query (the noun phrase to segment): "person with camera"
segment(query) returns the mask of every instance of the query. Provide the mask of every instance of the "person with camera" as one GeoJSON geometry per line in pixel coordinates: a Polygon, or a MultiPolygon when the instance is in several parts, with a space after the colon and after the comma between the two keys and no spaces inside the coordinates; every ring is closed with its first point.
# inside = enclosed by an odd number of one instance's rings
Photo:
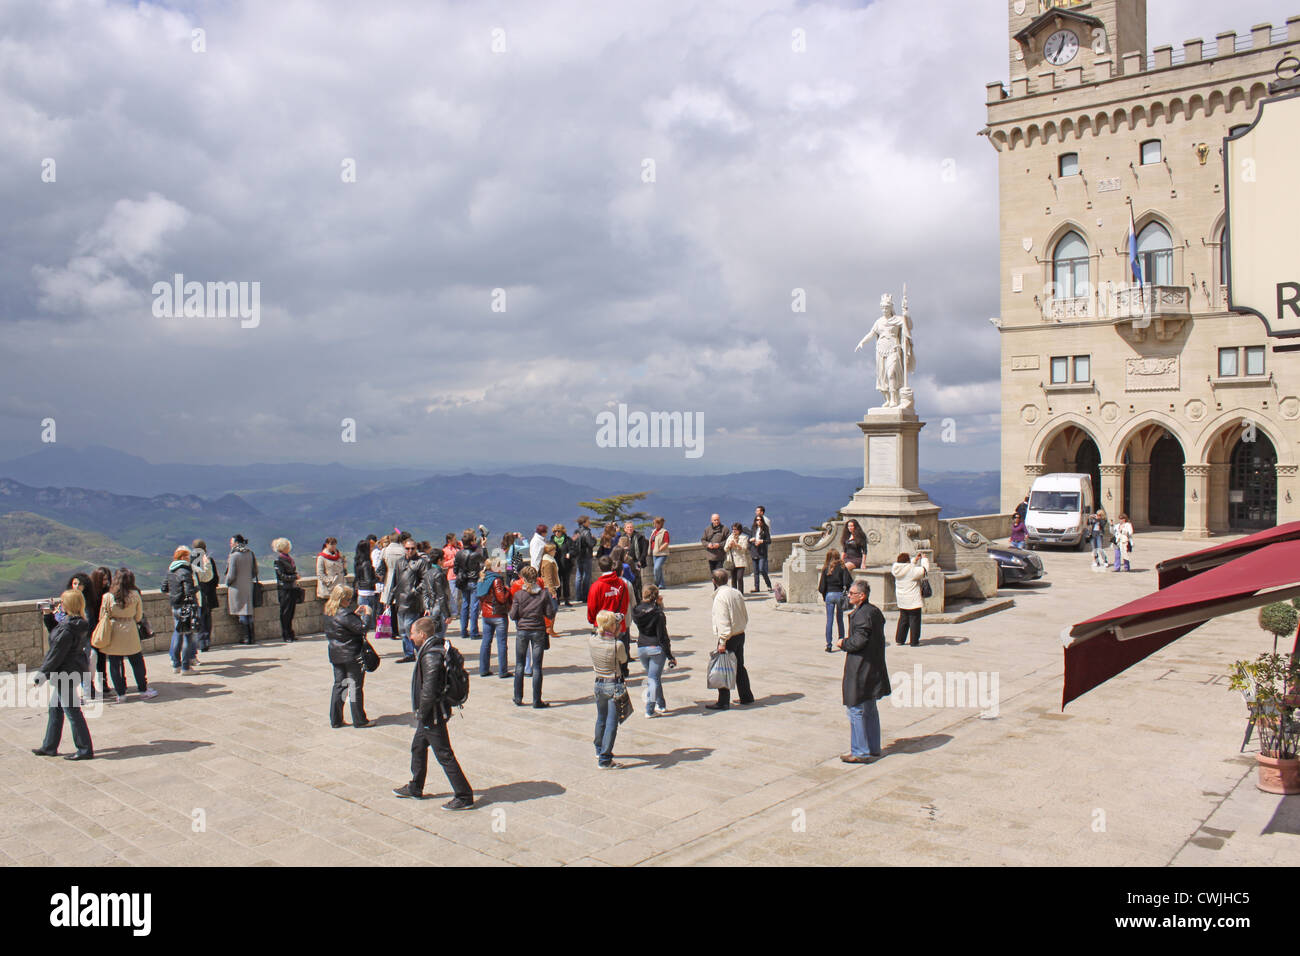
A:
{"type": "Polygon", "coordinates": [[[89,666],[90,627],[85,615],[85,596],[81,590],[69,589],[64,591],[58,600],[60,610],[57,616],[53,609],[54,601],[43,602],[40,606],[45,627],[49,633],[47,653],[35,676],[35,684],[50,682],[50,692],[46,733],[41,747],[33,749],[34,754],[40,756],[57,756],[65,717],[72,729],[75,752],[64,757],[68,760],[85,760],[94,758],[93,743],[77,697],[77,687],[89,666]]]}
{"type": "Polygon", "coordinates": [[[170,656],[174,673],[188,675],[195,671],[197,650],[197,635],[200,613],[190,560],[192,552],[182,545],[176,549],[166,577],[161,586],[161,592],[168,594],[174,621],[174,628],[170,645],[170,656]]]}
{"type": "Polygon", "coordinates": [[[896,603],[899,613],[895,639],[897,646],[907,643],[910,632],[910,646],[919,646],[921,631],[921,618],[923,602],[922,583],[930,571],[930,564],[926,551],[918,551],[916,555],[910,556],[905,552],[899,553],[891,569],[892,574],[895,579],[896,603]]]}
{"type": "Polygon", "coordinates": [[[480,635],[480,610],[479,599],[475,592],[484,565],[485,557],[473,531],[467,529],[462,536],[462,547],[456,552],[453,564],[455,585],[460,595],[459,618],[462,638],[478,639],[480,635]]]}
{"type": "Polygon", "coordinates": [[[348,692],[353,728],[360,728],[370,725],[364,710],[364,676],[363,652],[368,618],[372,611],[368,605],[362,605],[354,611],[351,606],[355,593],[353,589],[345,584],[336,584],[324,606],[324,629],[334,678],[331,693],[329,711],[330,726],[335,729],[345,726],[343,719],[343,695],[348,692]]]}

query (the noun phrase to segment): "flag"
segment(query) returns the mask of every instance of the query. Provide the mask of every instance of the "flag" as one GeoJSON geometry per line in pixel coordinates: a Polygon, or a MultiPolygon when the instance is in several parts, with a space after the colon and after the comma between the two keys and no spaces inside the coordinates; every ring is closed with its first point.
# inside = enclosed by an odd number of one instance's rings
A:
{"type": "Polygon", "coordinates": [[[1129,248],[1129,258],[1130,272],[1133,279],[1140,287],[1143,283],[1143,279],[1141,261],[1138,254],[1136,226],[1132,206],[1130,202],[1130,225],[1129,248]]]}

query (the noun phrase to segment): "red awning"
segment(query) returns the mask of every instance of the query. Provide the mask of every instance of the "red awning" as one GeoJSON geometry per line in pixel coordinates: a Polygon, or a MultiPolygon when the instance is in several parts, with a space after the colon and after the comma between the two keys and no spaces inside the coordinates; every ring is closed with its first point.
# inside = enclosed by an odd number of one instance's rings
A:
{"type": "Polygon", "coordinates": [[[1294,538],[1256,544],[1253,550],[1231,556],[1247,538],[1160,565],[1183,569],[1183,579],[1158,591],[1073,626],[1061,635],[1066,647],[1063,706],[1212,618],[1300,595],[1300,522],[1250,537],[1263,538],[1293,528],[1294,538]],[[1219,562],[1209,557],[1216,551],[1228,555],[1219,562]]]}
{"type": "Polygon", "coordinates": [[[1268,529],[1216,546],[1162,562],[1157,565],[1158,587],[1162,589],[1190,577],[1256,550],[1264,545],[1290,540],[1300,540],[1300,522],[1292,522],[1287,524],[1268,529]]]}

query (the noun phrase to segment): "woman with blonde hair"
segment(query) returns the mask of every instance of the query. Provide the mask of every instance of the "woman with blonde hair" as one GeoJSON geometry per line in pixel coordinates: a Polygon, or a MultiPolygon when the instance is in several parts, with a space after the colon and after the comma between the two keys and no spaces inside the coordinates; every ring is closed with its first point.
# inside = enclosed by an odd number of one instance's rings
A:
{"type": "Polygon", "coordinates": [[[293,627],[295,609],[300,600],[301,589],[298,585],[299,575],[296,568],[296,564],[291,554],[292,545],[289,539],[282,537],[272,540],[271,547],[277,554],[274,563],[278,592],[279,615],[282,641],[295,643],[296,637],[293,627]]]}
{"type": "Polygon", "coordinates": [[[331,728],[345,727],[343,719],[343,697],[346,692],[349,697],[353,728],[361,728],[370,725],[364,711],[364,679],[363,650],[367,626],[365,618],[372,610],[366,605],[361,605],[357,612],[351,609],[355,591],[344,583],[333,588],[324,606],[324,628],[334,679],[330,697],[329,716],[331,728]]]}
{"type": "Polygon", "coordinates": [[[589,649],[595,677],[594,692],[597,713],[594,740],[598,764],[601,769],[619,769],[622,765],[613,761],[613,749],[618,727],[616,696],[623,690],[622,670],[628,662],[628,649],[619,638],[622,615],[609,610],[601,610],[596,615],[596,632],[589,637],[589,649]]]}
{"type": "Polygon", "coordinates": [[[57,622],[51,604],[43,604],[43,620],[49,634],[47,653],[36,675],[36,683],[51,682],[46,733],[41,747],[32,750],[38,756],[57,756],[65,715],[70,726],[76,751],[64,758],[70,760],[93,759],[93,743],[77,697],[77,686],[89,665],[88,655],[90,628],[85,616],[85,601],[83,591],[69,588],[58,598],[63,618],[57,622]]]}
{"type": "Polygon", "coordinates": [[[154,698],[159,692],[148,686],[145,661],[139,635],[139,625],[143,617],[142,597],[136,585],[134,574],[128,568],[120,568],[113,577],[109,591],[104,595],[100,613],[101,620],[108,619],[107,643],[101,650],[108,660],[108,669],[117,703],[126,699],[126,689],[124,661],[130,661],[137,689],[142,698],[154,698]]]}

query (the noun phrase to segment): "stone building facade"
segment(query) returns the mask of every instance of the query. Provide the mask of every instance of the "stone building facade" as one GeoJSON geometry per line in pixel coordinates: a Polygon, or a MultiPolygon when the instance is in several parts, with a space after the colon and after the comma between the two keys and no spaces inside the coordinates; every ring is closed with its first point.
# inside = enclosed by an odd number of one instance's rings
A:
{"type": "Polygon", "coordinates": [[[999,154],[1001,294],[1001,496],[1003,510],[1013,509],[1038,474],[1062,471],[1091,473],[1100,504],[1112,515],[1126,511],[1137,527],[1173,526],[1191,538],[1300,519],[1300,355],[1270,339],[1260,319],[1227,311],[1223,140],[1252,123],[1282,58],[1300,54],[1300,15],[1280,27],[1262,23],[1241,37],[1230,32],[1147,51],[1147,0],[1009,0],[1010,82],[988,84],[986,137],[999,154]],[[1140,281],[1133,276],[1130,236],[1135,231],[1140,281]]]}

